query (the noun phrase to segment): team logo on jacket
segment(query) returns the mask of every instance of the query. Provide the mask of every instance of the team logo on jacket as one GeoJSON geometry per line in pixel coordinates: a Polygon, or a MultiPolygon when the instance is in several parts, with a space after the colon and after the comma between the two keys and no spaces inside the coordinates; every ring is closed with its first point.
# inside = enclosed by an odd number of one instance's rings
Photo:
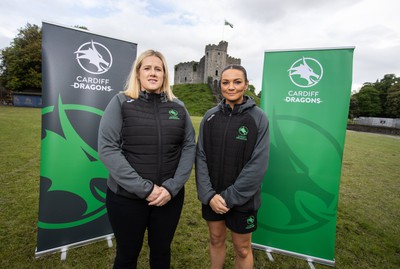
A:
{"type": "Polygon", "coordinates": [[[238,134],[236,138],[236,139],[241,140],[247,141],[247,135],[249,131],[247,127],[245,126],[241,126],[238,130],[238,134]]]}
{"type": "Polygon", "coordinates": [[[169,112],[169,119],[174,119],[178,120],[180,119],[178,115],[178,111],[174,110],[175,109],[170,109],[169,112]]]}

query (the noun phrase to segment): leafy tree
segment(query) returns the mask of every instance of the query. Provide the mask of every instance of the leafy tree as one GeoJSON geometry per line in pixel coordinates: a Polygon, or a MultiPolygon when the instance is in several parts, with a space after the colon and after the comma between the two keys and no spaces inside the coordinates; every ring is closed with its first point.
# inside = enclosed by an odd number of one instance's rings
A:
{"type": "MultiPolygon", "coordinates": [[[[41,92],[41,51],[42,35],[40,27],[36,25],[32,25],[28,23],[24,28],[19,29],[18,35],[14,38],[9,47],[7,47],[0,51],[0,85],[4,88],[0,95],[3,96],[11,91],[20,91],[41,92]]],[[[81,29],[88,30],[88,27],[76,25],[75,27],[81,29]]]]}
{"type": "Polygon", "coordinates": [[[382,109],[382,110],[381,114],[375,116],[389,117],[387,101],[388,99],[388,92],[392,85],[393,85],[398,82],[400,82],[400,78],[398,78],[393,74],[386,74],[383,79],[380,80],[373,84],[372,86],[379,91],[379,95],[381,103],[382,109]]]}
{"type": "Polygon", "coordinates": [[[1,83],[7,90],[18,91],[41,91],[41,29],[36,25],[32,25],[28,23],[24,28],[19,29],[19,32],[16,38],[14,38],[10,46],[2,50],[0,54],[1,63],[0,64],[0,79],[1,83]]]}
{"type": "Polygon", "coordinates": [[[78,25],[76,25],[73,27],[85,30],[89,30],[87,27],[78,25]]]}
{"type": "Polygon", "coordinates": [[[356,96],[355,94],[351,96],[350,101],[349,113],[348,118],[351,119],[355,118],[360,116],[360,112],[358,103],[357,94],[356,96]]]}
{"type": "Polygon", "coordinates": [[[387,107],[387,114],[389,117],[396,118],[400,118],[400,83],[394,83],[389,89],[387,95],[387,103],[386,101],[387,107]]]}
{"type": "Polygon", "coordinates": [[[248,85],[248,90],[254,93],[255,93],[255,86],[251,84],[248,85]]]}
{"type": "Polygon", "coordinates": [[[352,101],[356,103],[358,108],[357,112],[358,116],[375,117],[373,116],[381,115],[382,111],[382,109],[380,97],[380,92],[375,88],[371,86],[363,86],[361,90],[352,97],[357,99],[352,101]]]}
{"type": "Polygon", "coordinates": [[[374,83],[368,82],[364,83],[359,93],[352,94],[350,101],[349,118],[361,116],[378,117],[399,117],[399,92],[400,78],[395,76],[394,74],[386,74],[382,80],[378,80],[374,83]]]}

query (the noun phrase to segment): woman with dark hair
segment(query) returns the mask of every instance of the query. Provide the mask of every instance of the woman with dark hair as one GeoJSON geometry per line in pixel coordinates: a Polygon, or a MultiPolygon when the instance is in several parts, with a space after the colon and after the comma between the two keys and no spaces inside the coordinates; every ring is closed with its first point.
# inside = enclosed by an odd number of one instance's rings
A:
{"type": "Polygon", "coordinates": [[[182,210],[184,198],[184,185],[190,176],[195,156],[195,134],[190,117],[182,102],[175,98],[170,88],[168,76],[168,70],[164,56],[160,52],[149,50],[140,54],[134,63],[127,82],[125,91],[114,96],[108,105],[100,122],[98,145],[99,156],[109,172],[106,202],[109,220],[116,239],[116,257],[114,263],[114,268],[136,268],[139,254],[141,250],[146,229],[148,233],[148,242],[150,250],[150,268],[169,268],[171,255],[170,247],[182,210]]]}
{"type": "Polygon", "coordinates": [[[205,115],[200,125],[197,147],[196,162],[196,181],[199,200],[202,202],[202,215],[209,226],[211,269],[222,269],[226,254],[226,248],[225,244],[227,229],[230,229],[235,253],[235,268],[253,268],[253,258],[251,246],[251,234],[257,227],[257,211],[261,204],[261,183],[267,168],[269,156],[269,125],[265,113],[257,107],[253,99],[244,95],[249,83],[246,70],[241,65],[229,65],[222,70],[220,83],[223,99],[217,106],[209,110],[205,115]]]}

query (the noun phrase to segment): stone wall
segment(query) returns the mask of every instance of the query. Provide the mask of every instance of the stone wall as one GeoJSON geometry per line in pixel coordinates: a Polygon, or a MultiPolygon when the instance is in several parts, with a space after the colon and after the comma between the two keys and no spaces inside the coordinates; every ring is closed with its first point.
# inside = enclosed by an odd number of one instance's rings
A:
{"type": "Polygon", "coordinates": [[[203,73],[201,68],[199,71],[199,63],[194,61],[190,62],[186,62],[175,65],[175,71],[174,69],[175,74],[180,74],[178,75],[174,75],[174,84],[194,84],[203,83],[203,73]]]}
{"type": "Polygon", "coordinates": [[[358,124],[348,124],[347,127],[348,130],[358,131],[365,132],[376,133],[390,135],[396,135],[400,136],[400,129],[396,128],[383,127],[379,126],[362,125],[358,124]]]}

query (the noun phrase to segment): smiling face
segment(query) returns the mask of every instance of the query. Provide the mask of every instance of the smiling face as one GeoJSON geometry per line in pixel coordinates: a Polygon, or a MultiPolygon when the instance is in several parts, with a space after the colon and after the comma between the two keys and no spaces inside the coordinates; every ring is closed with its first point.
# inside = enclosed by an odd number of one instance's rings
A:
{"type": "Polygon", "coordinates": [[[164,73],[163,64],[160,58],[156,56],[148,56],[142,60],[141,68],[140,66],[139,71],[139,79],[141,87],[141,90],[160,94],[164,79],[164,73]]]}
{"type": "Polygon", "coordinates": [[[221,92],[226,101],[227,105],[228,104],[233,108],[235,104],[242,104],[243,100],[244,93],[248,86],[248,82],[246,81],[244,73],[240,70],[234,69],[227,69],[222,73],[221,80],[221,92]]]}

